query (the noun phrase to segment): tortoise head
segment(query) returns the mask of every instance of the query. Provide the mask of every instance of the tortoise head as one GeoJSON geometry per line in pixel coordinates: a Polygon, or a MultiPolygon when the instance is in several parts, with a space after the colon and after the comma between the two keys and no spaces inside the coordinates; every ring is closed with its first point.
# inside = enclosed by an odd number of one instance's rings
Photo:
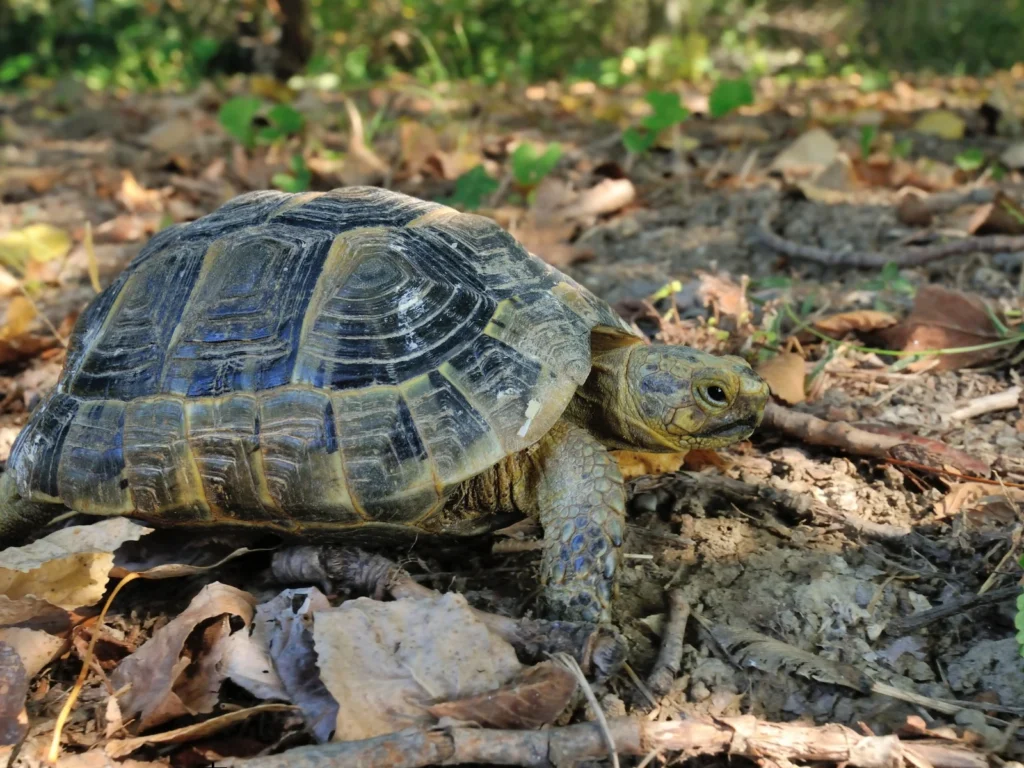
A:
{"type": "Polygon", "coordinates": [[[768,385],[742,358],[734,356],[716,356],[684,346],[649,346],[637,345],[632,347],[623,373],[625,380],[623,410],[632,416],[628,421],[636,446],[653,450],[684,450],[690,448],[717,448],[747,438],[761,422],[769,393],[768,385]]]}

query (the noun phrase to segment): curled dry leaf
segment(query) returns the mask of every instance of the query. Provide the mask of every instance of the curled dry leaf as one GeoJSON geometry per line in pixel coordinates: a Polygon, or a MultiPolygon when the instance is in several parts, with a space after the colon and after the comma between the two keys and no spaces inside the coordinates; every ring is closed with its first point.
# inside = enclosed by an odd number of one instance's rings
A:
{"type": "Polygon", "coordinates": [[[182,743],[205,738],[256,715],[278,712],[286,712],[293,709],[292,705],[278,704],[266,704],[233,712],[169,731],[126,739],[108,741],[105,747],[106,754],[114,758],[120,758],[144,746],[155,744],[182,743]]]}
{"type": "Polygon", "coordinates": [[[138,717],[138,730],[142,731],[182,715],[213,711],[225,673],[224,668],[225,657],[230,649],[231,616],[240,617],[247,628],[252,619],[255,600],[248,593],[215,581],[202,589],[185,611],[159,630],[137,651],[120,663],[110,678],[115,689],[131,686],[119,702],[126,718],[138,717]]]}
{"type": "Polygon", "coordinates": [[[501,687],[522,670],[511,645],[490,632],[472,612],[463,596],[450,593],[435,598],[399,600],[385,603],[365,598],[348,601],[338,608],[316,613],[313,634],[323,681],[339,705],[335,741],[370,738],[435,721],[427,709],[431,702],[472,696],[501,687]]]}
{"type": "Polygon", "coordinates": [[[772,393],[781,400],[791,405],[805,401],[805,361],[799,354],[788,352],[783,352],[759,364],[756,370],[768,383],[772,393]]]}
{"type": "Polygon", "coordinates": [[[803,134],[777,156],[770,166],[788,176],[804,176],[819,172],[833,163],[839,152],[839,143],[823,128],[815,128],[803,134]]]}
{"type": "Polygon", "coordinates": [[[15,650],[20,657],[28,677],[32,678],[62,652],[66,644],[64,639],[55,636],[43,631],[20,627],[6,627],[0,629],[0,644],[6,644],[15,650]]]}
{"type": "Polygon", "coordinates": [[[535,729],[553,722],[568,705],[577,685],[575,676],[564,667],[553,662],[542,662],[525,670],[506,685],[496,690],[477,695],[428,706],[429,713],[439,719],[445,717],[461,722],[471,722],[484,727],[511,729],[535,729]]]}
{"type": "MultiPolygon", "coordinates": [[[[1000,331],[994,324],[984,301],[979,297],[935,285],[926,285],[918,291],[911,314],[901,323],[880,332],[890,348],[911,352],[973,346],[1001,339],[1000,331]]],[[[909,370],[919,370],[925,367],[935,370],[952,370],[991,361],[1006,353],[1007,346],[938,356],[937,360],[925,359],[910,365],[909,370]]]]}
{"type": "Polygon", "coordinates": [[[31,263],[44,263],[65,258],[72,246],[71,236],[63,230],[48,224],[31,224],[21,229],[0,234],[0,264],[18,274],[24,274],[31,263]]]}
{"type": "Polygon", "coordinates": [[[928,112],[921,116],[913,126],[913,130],[920,133],[954,141],[962,139],[966,128],[965,120],[953,111],[942,109],[936,109],[928,112]]]}
{"type": "Polygon", "coordinates": [[[837,338],[841,338],[850,332],[867,333],[890,327],[896,324],[899,320],[891,313],[874,310],[856,310],[833,315],[815,321],[814,326],[818,331],[837,338]]]}
{"type": "Polygon", "coordinates": [[[307,726],[320,742],[329,741],[337,720],[338,705],[321,680],[311,627],[316,613],[332,607],[323,593],[315,588],[286,590],[271,600],[257,606],[251,634],[237,631],[229,640],[226,673],[231,680],[260,698],[290,701],[301,709],[307,726]]]}
{"type": "Polygon", "coordinates": [[[153,530],[123,518],[111,518],[89,525],[64,528],[27,545],[4,550],[0,571],[0,593],[11,601],[38,600],[69,610],[94,604],[102,598],[117,549],[126,542],[135,540],[153,530]]]}
{"type": "Polygon", "coordinates": [[[981,206],[974,213],[967,227],[969,233],[975,235],[993,235],[997,234],[1012,235],[1024,234],[1024,210],[1013,200],[1000,190],[995,196],[992,202],[981,206]]]}
{"type": "Polygon", "coordinates": [[[10,754],[10,748],[20,743],[27,733],[29,722],[24,706],[28,691],[29,677],[18,653],[12,646],[0,641],[0,760],[6,765],[6,759],[10,754]]]}
{"type": "Polygon", "coordinates": [[[650,453],[622,450],[612,452],[618,464],[624,479],[628,480],[647,475],[663,474],[677,471],[682,467],[688,452],[668,453],[650,453]]]}

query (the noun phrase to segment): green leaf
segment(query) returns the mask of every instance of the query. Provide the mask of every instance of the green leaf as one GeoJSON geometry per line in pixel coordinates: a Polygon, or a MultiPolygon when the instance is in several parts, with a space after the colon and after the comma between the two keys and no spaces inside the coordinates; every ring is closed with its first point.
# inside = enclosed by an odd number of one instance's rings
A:
{"type": "Polygon", "coordinates": [[[877,135],[877,127],[872,125],[866,125],[861,128],[860,137],[860,143],[861,158],[868,158],[877,135]]]}
{"type": "Polygon", "coordinates": [[[301,154],[295,154],[290,159],[289,164],[294,174],[276,173],[272,178],[272,182],[275,186],[283,191],[293,193],[305,191],[309,188],[312,176],[301,154]]]}
{"type": "Polygon", "coordinates": [[[909,156],[913,148],[913,139],[910,137],[906,137],[895,143],[892,149],[891,154],[895,157],[906,159],[909,156]]]}
{"type": "Polygon", "coordinates": [[[451,205],[460,205],[469,210],[474,210],[480,207],[486,197],[494,193],[499,187],[499,182],[488,175],[482,165],[478,165],[469,171],[461,175],[456,181],[456,187],[454,193],[446,202],[451,205]]]}
{"type": "Polygon", "coordinates": [[[35,63],[35,57],[30,53],[23,53],[4,60],[0,64],[0,83],[6,83],[13,82],[18,80],[32,69],[35,63]]]}
{"type": "Polygon", "coordinates": [[[534,186],[553,170],[562,154],[562,150],[559,144],[555,143],[548,146],[543,153],[538,154],[532,145],[524,143],[518,146],[511,156],[511,162],[513,175],[517,183],[522,186],[534,186]]]}
{"type": "Polygon", "coordinates": [[[644,126],[655,133],[667,128],[679,124],[688,118],[690,114],[689,110],[682,106],[679,95],[673,92],[650,91],[646,94],[645,99],[652,106],[653,114],[647,117],[642,121],[644,126]]]}
{"type": "Polygon", "coordinates": [[[721,117],[743,106],[753,105],[754,101],[754,96],[751,84],[742,78],[735,80],[723,80],[717,83],[709,97],[709,109],[712,117],[721,117]]]}
{"type": "Polygon", "coordinates": [[[655,137],[654,133],[650,131],[642,133],[635,128],[629,128],[623,134],[623,146],[630,152],[636,154],[640,154],[647,151],[653,145],[655,137]]]}
{"type": "Polygon", "coordinates": [[[247,147],[251,147],[254,139],[253,121],[263,104],[259,98],[247,96],[240,96],[231,99],[223,104],[219,110],[218,117],[220,123],[227,133],[247,147]]]}
{"type": "Polygon", "coordinates": [[[958,168],[966,173],[972,172],[981,168],[984,164],[986,160],[985,154],[981,149],[975,148],[968,148],[956,156],[954,161],[958,168]]]}
{"type": "Polygon", "coordinates": [[[277,104],[269,112],[267,116],[270,123],[277,128],[285,135],[295,135],[302,131],[304,124],[304,118],[302,114],[290,106],[283,104],[277,104]]]}
{"type": "Polygon", "coordinates": [[[215,38],[207,37],[200,37],[193,41],[191,47],[193,56],[199,63],[204,64],[210,60],[217,52],[220,46],[219,42],[215,38]]]}

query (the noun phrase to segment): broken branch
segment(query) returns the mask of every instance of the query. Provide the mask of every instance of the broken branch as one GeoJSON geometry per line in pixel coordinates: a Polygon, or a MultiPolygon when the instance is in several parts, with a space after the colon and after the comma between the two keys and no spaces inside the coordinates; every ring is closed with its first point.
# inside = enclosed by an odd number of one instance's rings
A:
{"type": "Polygon", "coordinates": [[[656,695],[661,696],[668,692],[680,669],[683,651],[683,638],[690,611],[690,606],[680,589],[672,589],[668,594],[670,605],[668,619],[665,623],[659,655],[647,681],[648,688],[656,695]]]}

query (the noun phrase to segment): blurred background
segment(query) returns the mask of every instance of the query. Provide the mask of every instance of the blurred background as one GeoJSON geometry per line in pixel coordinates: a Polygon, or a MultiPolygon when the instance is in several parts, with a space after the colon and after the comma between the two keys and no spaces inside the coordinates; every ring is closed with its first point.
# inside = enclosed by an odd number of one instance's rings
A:
{"type": "Polygon", "coordinates": [[[740,72],[749,75],[820,75],[856,71],[883,81],[888,70],[928,69],[940,74],[979,74],[1009,66],[1024,57],[1024,0],[643,0],[252,0],[0,0],[0,87],[32,82],[31,78],[75,74],[92,86],[187,88],[212,73],[272,73],[283,80],[300,74],[329,78],[341,87],[354,87],[403,73],[425,84],[454,80],[534,82],[553,78],[589,80],[613,87],[634,79],[673,81],[740,72]]]}

